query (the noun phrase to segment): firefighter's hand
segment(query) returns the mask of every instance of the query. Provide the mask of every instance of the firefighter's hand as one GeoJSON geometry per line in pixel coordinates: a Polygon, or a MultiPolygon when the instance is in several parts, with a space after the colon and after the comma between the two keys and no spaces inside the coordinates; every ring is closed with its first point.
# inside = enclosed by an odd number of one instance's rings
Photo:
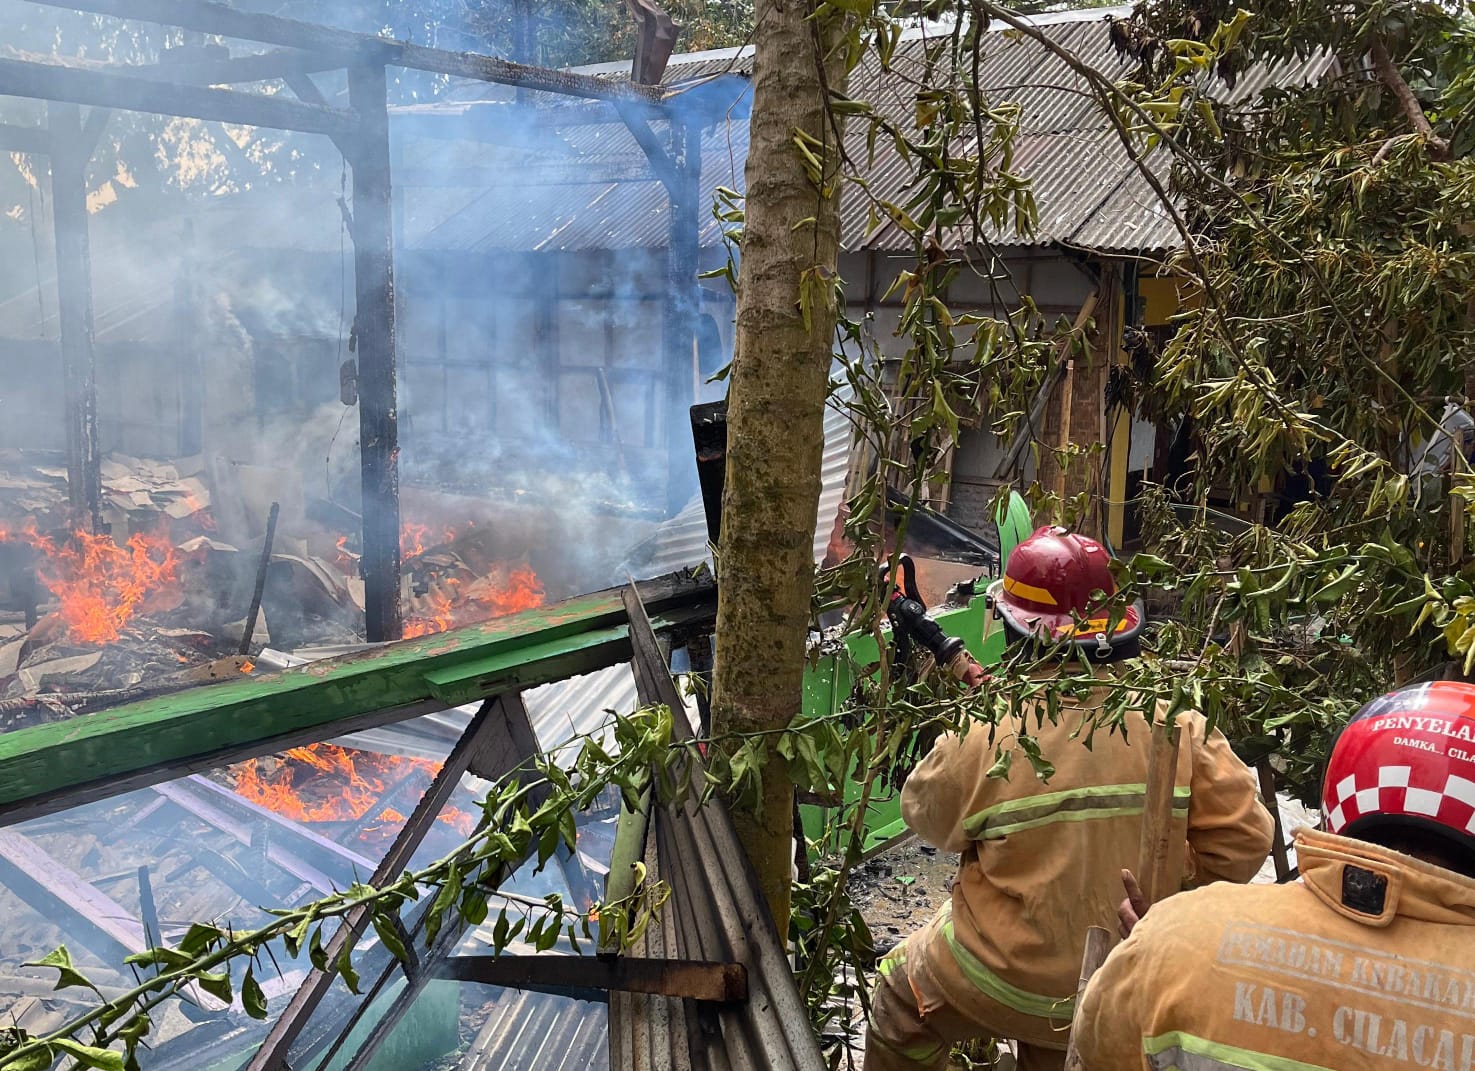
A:
{"type": "Polygon", "coordinates": [[[976,687],[989,679],[989,675],[980,664],[970,658],[961,678],[962,682],[969,687],[976,687]]]}
{"type": "Polygon", "coordinates": [[[1119,932],[1123,939],[1129,937],[1140,918],[1146,914],[1150,906],[1131,871],[1124,868],[1121,872],[1123,885],[1127,895],[1118,906],[1119,932]]]}

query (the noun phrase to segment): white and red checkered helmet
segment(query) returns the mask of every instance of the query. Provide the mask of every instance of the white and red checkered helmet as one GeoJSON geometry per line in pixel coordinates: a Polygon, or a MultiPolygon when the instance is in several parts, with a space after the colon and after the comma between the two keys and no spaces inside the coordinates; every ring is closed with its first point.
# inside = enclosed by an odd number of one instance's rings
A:
{"type": "Polygon", "coordinates": [[[1441,834],[1470,850],[1475,850],[1475,685],[1455,682],[1433,682],[1392,691],[1366,704],[1341,731],[1333,747],[1321,793],[1328,832],[1355,837],[1378,828],[1414,827],[1441,834]]]}

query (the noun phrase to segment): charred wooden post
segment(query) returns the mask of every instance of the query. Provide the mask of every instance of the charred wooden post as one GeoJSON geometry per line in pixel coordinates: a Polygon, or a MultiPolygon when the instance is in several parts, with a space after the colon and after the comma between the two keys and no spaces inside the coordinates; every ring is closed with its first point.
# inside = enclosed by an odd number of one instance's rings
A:
{"type": "Polygon", "coordinates": [[[692,462],[687,439],[688,412],[695,399],[698,365],[696,357],[696,329],[700,303],[699,274],[699,193],[701,162],[701,134],[699,126],[671,118],[671,158],[674,181],[668,184],[669,225],[666,299],[663,320],[663,351],[667,397],[668,512],[674,516],[684,505],[693,488],[692,462]]]}
{"type": "Polygon", "coordinates": [[[252,596],[246,616],[238,652],[241,656],[248,654],[253,640],[260,610],[269,568],[271,564],[274,539],[280,512],[280,503],[272,502],[270,509],[265,530],[262,550],[252,596]]]}
{"type": "Polygon", "coordinates": [[[64,385],[69,503],[74,524],[95,533],[101,529],[100,498],[100,452],[98,442],[94,332],[89,226],[86,199],[86,172],[93,144],[85,139],[78,105],[52,102],[47,108],[51,140],[51,173],[57,268],[59,323],[64,385]]]}
{"type": "Polygon", "coordinates": [[[365,583],[366,637],[372,642],[400,639],[403,633],[399,499],[393,227],[391,187],[391,165],[386,76],[383,66],[360,66],[349,70],[350,104],[361,124],[351,143],[356,291],[357,309],[354,324],[358,370],[363,527],[362,570],[365,583]]]}

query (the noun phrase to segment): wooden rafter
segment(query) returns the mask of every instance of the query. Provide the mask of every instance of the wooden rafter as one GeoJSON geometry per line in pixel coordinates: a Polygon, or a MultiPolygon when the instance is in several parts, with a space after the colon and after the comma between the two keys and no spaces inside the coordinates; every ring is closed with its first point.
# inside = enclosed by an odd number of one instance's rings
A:
{"type": "Polygon", "coordinates": [[[277,16],[248,12],[205,0],[33,0],[43,5],[156,23],[204,33],[327,54],[339,58],[343,67],[359,63],[383,64],[576,97],[597,99],[658,102],[663,94],[660,89],[516,63],[477,54],[441,50],[277,16]]]}
{"type": "Polygon", "coordinates": [[[21,60],[0,58],[0,94],[241,124],[332,135],[346,135],[356,126],[353,115],[344,110],[317,107],[282,98],[219,89],[184,86],[167,80],[21,60]]]}

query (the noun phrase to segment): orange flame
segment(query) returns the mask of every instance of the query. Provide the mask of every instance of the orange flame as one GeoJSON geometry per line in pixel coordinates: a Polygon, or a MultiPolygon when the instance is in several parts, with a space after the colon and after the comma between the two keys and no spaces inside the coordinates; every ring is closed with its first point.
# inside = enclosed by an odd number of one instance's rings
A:
{"type": "Polygon", "coordinates": [[[532,568],[524,563],[517,565],[499,565],[492,574],[463,585],[458,577],[448,577],[436,581],[421,600],[422,610],[406,618],[403,635],[410,638],[442,632],[457,625],[503,616],[543,606],[545,594],[541,582],[532,568]]]}
{"type": "Polygon", "coordinates": [[[403,634],[406,639],[440,632],[450,629],[455,622],[455,601],[451,595],[460,585],[459,578],[451,577],[432,587],[424,601],[428,604],[421,614],[412,616],[405,621],[403,634]]]}
{"type": "Polygon", "coordinates": [[[402,559],[408,560],[422,555],[426,549],[426,539],[430,532],[429,526],[413,522],[403,522],[401,536],[401,551],[402,559]]]}
{"type": "Polygon", "coordinates": [[[121,547],[108,536],[76,531],[70,541],[59,544],[29,524],[17,534],[0,529],[0,542],[19,538],[39,551],[44,559],[36,571],[40,580],[59,602],[59,613],[73,641],[97,644],[114,642],[148,596],[175,580],[178,564],[175,549],[165,534],[135,534],[121,547]]]}
{"type": "MultiPolygon", "coordinates": [[[[360,838],[397,830],[407,819],[399,810],[381,804],[384,794],[417,775],[422,783],[407,790],[406,798],[418,798],[441,766],[428,760],[359,751],[326,742],[292,749],[282,755],[274,769],[267,767],[266,760],[250,759],[233,767],[236,793],[285,817],[304,822],[361,821],[372,814],[374,824],[364,826],[360,838]]],[[[475,823],[471,814],[449,807],[437,818],[463,835],[469,835],[475,823]]]]}

